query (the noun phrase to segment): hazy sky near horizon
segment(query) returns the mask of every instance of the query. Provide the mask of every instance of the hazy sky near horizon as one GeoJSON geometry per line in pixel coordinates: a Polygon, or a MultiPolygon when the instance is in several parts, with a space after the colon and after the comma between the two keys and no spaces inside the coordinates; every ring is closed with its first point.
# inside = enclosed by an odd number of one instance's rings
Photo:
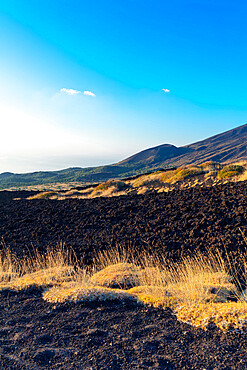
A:
{"type": "Polygon", "coordinates": [[[179,146],[188,144],[244,124],[247,120],[247,21],[247,5],[244,1],[232,0],[141,0],[95,0],[90,2],[82,0],[0,0],[0,7],[0,133],[0,171],[25,172],[40,170],[53,170],[76,166],[84,167],[114,163],[143,149],[166,143],[179,146]]]}

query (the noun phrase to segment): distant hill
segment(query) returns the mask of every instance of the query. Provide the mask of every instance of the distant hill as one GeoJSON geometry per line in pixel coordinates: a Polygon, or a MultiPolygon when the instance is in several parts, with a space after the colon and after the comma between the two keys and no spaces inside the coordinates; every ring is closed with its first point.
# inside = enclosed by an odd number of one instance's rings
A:
{"type": "Polygon", "coordinates": [[[247,124],[246,124],[239,127],[192,144],[181,147],[176,147],[173,145],[166,144],[145,150],[134,155],[118,163],[118,165],[125,164],[123,165],[136,164],[146,166],[149,164],[151,166],[162,166],[160,167],[178,166],[190,164],[199,164],[206,161],[227,162],[235,162],[241,160],[247,160],[247,124]]]}
{"type": "Polygon", "coordinates": [[[118,163],[118,165],[125,165],[142,164],[145,166],[150,165],[154,165],[159,163],[163,163],[165,160],[169,160],[177,157],[189,153],[194,150],[187,147],[177,147],[173,145],[168,144],[164,144],[159,146],[144,150],[118,163]]]}
{"type": "Polygon", "coordinates": [[[226,162],[234,162],[242,160],[247,160],[247,124],[246,124],[233,129],[206,139],[180,148],[170,144],[165,144],[144,150],[134,155],[115,164],[104,166],[84,168],[77,167],[65,169],[60,171],[41,171],[32,173],[18,174],[7,172],[0,174],[0,189],[14,187],[20,187],[39,184],[56,183],[81,182],[86,184],[94,182],[100,182],[107,181],[108,179],[128,177],[164,168],[176,167],[189,164],[199,164],[207,161],[226,162]]]}

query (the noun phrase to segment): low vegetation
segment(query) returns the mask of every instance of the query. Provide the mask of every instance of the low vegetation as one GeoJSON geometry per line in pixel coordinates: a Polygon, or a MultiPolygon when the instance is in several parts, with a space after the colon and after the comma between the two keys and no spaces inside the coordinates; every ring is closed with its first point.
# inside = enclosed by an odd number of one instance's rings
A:
{"type": "Polygon", "coordinates": [[[229,166],[224,166],[218,173],[218,177],[221,179],[225,179],[235,177],[240,175],[244,172],[245,168],[243,166],[239,165],[227,165],[229,166]]]}
{"type": "Polygon", "coordinates": [[[247,163],[239,163],[228,165],[224,165],[213,161],[209,161],[198,165],[183,166],[172,170],[161,170],[151,173],[124,180],[110,180],[99,184],[89,185],[84,187],[72,188],[66,190],[61,188],[61,183],[58,188],[54,187],[48,190],[40,192],[28,198],[29,200],[40,199],[54,199],[63,200],[69,198],[75,198],[80,199],[100,197],[111,197],[132,194],[143,194],[150,191],[157,192],[168,192],[178,187],[182,189],[197,186],[212,186],[230,181],[242,181],[247,179],[247,163]]]}
{"type": "Polygon", "coordinates": [[[171,183],[175,183],[178,181],[183,181],[187,179],[189,179],[193,177],[198,176],[204,173],[203,169],[200,167],[182,167],[173,171],[169,171],[165,173],[161,176],[161,180],[164,182],[171,183]]]}
{"type": "Polygon", "coordinates": [[[107,181],[107,182],[100,184],[93,189],[92,194],[93,195],[101,194],[102,196],[102,192],[105,195],[110,194],[108,195],[125,190],[128,186],[127,185],[124,181],[107,181]]]}
{"type": "Polygon", "coordinates": [[[42,192],[28,198],[29,200],[38,199],[46,199],[50,198],[51,199],[56,197],[57,195],[57,193],[53,191],[45,191],[47,192],[42,192]]]}
{"type": "MultiPolygon", "coordinates": [[[[4,247],[0,259],[0,289],[11,289],[16,291],[33,287],[38,287],[43,290],[43,297],[47,302],[55,303],[72,301],[77,302],[106,301],[130,301],[136,304],[141,304],[164,308],[169,306],[181,321],[206,329],[211,325],[215,325],[225,331],[233,330],[247,333],[247,304],[246,295],[242,291],[247,287],[239,284],[235,266],[232,268],[230,257],[224,258],[220,253],[208,254],[207,255],[199,253],[191,257],[184,258],[178,263],[170,263],[165,256],[146,254],[134,254],[120,248],[112,249],[100,253],[96,256],[92,267],[87,268],[70,252],[62,246],[54,250],[50,249],[44,254],[35,252],[32,258],[18,259],[4,247]]],[[[241,264],[237,270],[242,269],[242,275],[246,278],[247,256],[241,255],[241,264]]]]}

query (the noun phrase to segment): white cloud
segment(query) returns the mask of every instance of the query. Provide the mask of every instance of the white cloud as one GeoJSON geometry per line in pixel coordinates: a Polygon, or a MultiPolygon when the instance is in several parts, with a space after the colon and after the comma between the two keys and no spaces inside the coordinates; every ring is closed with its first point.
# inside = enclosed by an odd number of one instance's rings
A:
{"type": "Polygon", "coordinates": [[[86,95],[94,97],[96,96],[93,92],[89,91],[84,91],[83,94],[86,95]]]}
{"type": "Polygon", "coordinates": [[[165,93],[169,93],[171,91],[168,89],[164,88],[161,90],[165,92],[165,93]]]}
{"type": "Polygon", "coordinates": [[[81,94],[89,96],[96,97],[96,95],[91,91],[85,91],[83,92],[78,90],[72,89],[71,89],[64,88],[60,89],[60,92],[70,95],[74,95],[81,94]]]}
{"type": "Polygon", "coordinates": [[[74,95],[79,94],[82,92],[74,89],[61,88],[63,89],[60,89],[60,92],[63,92],[69,95],[74,95]]]}

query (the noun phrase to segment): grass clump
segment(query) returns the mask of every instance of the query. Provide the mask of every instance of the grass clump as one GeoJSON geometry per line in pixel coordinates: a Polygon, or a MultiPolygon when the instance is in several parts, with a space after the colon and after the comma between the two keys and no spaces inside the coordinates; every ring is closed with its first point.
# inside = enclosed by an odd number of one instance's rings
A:
{"type": "Polygon", "coordinates": [[[54,284],[58,284],[67,280],[71,280],[71,278],[74,274],[74,268],[71,266],[59,266],[61,267],[45,268],[32,273],[27,273],[12,281],[8,286],[8,287],[12,289],[19,290],[26,289],[30,287],[39,287],[41,288],[49,286],[53,286],[54,284]]]}
{"type": "Polygon", "coordinates": [[[91,279],[91,283],[102,286],[107,287],[125,289],[135,286],[139,285],[140,281],[140,267],[135,266],[134,264],[126,263],[117,263],[109,266],[96,273],[92,275],[91,279]]]}
{"type": "Polygon", "coordinates": [[[218,177],[221,179],[225,179],[241,175],[244,171],[245,169],[243,166],[239,165],[226,165],[228,166],[224,166],[218,173],[218,177]]]}
{"type": "Polygon", "coordinates": [[[116,289],[112,289],[100,286],[101,287],[93,286],[77,286],[67,287],[59,286],[57,287],[55,286],[46,290],[43,294],[43,298],[47,301],[53,303],[58,303],[56,302],[62,303],[66,301],[75,302],[91,302],[98,301],[96,302],[118,301],[122,301],[129,300],[137,302],[137,299],[132,295],[124,291],[116,289]]]}
{"type": "Polygon", "coordinates": [[[9,249],[5,248],[4,249],[0,251],[0,285],[5,284],[10,282],[16,278],[21,275],[20,274],[21,268],[18,262],[18,260],[15,254],[11,253],[9,249]]]}
{"type": "MultiPolygon", "coordinates": [[[[169,262],[163,255],[143,253],[133,255],[130,251],[120,248],[99,252],[94,261],[94,265],[91,269],[80,268],[76,259],[71,252],[61,246],[55,250],[49,250],[43,254],[36,252],[23,264],[7,251],[0,259],[1,289],[5,288],[18,290],[34,286],[44,288],[43,297],[46,301],[53,303],[72,302],[106,302],[113,301],[118,302],[129,301],[150,306],[165,308],[170,307],[180,320],[204,329],[211,325],[215,325],[225,331],[242,331],[247,332],[247,301],[246,294],[242,294],[237,287],[237,281],[230,257],[223,259],[220,253],[208,254],[197,253],[193,256],[183,258],[177,263],[169,262]]],[[[243,256],[242,263],[245,270],[247,266],[247,258],[243,256]]]]}
{"type": "Polygon", "coordinates": [[[107,250],[98,252],[97,256],[94,258],[93,263],[94,268],[93,269],[91,279],[91,283],[97,285],[114,288],[128,289],[134,286],[139,285],[140,279],[140,268],[135,262],[134,256],[131,251],[120,247],[110,248],[107,250]]]}
{"type": "Polygon", "coordinates": [[[167,286],[166,288],[170,295],[177,297],[178,301],[188,304],[192,304],[196,302],[206,302],[225,301],[229,298],[237,295],[238,293],[236,286],[231,283],[232,278],[228,275],[225,263],[220,254],[209,254],[205,255],[198,252],[195,256],[183,258],[181,262],[177,264],[172,264],[167,271],[167,286]]]}
{"type": "Polygon", "coordinates": [[[117,192],[125,190],[128,186],[127,185],[124,181],[117,181],[109,180],[96,186],[92,193],[93,194],[105,192],[110,190],[113,192],[117,192]]]}
{"type": "Polygon", "coordinates": [[[41,199],[50,199],[52,197],[56,197],[57,195],[57,193],[53,191],[44,191],[46,192],[42,192],[37,194],[33,196],[31,196],[27,198],[28,200],[41,199]]]}
{"type": "Polygon", "coordinates": [[[208,304],[202,303],[190,305],[182,305],[176,309],[178,319],[194,326],[206,329],[211,325],[217,326],[219,328],[224,331],[228,331],[247,332],[247,302],[227,302],[225,303],[212,303],[208,304]]]}
{"type": "Polygon", "coordinates": [[[161,180],[164,182],[170,183],[174,183],[178,181],[181,181],[189,179],[202,174],[204,171],[199,167],[180,167],[178,169],[166,172],[161,176],[161,180]]]}
{"type": "Polygon", "coordinates": [[[144,285],[145,286],[140,286],[134,287],[128,290],[128,293],[132,294],[132,295],[137,297],[139,301],[150,306],[159,307],[165,308],[164,307],[174,308],[176,307],[178,303],[176,299],[176,298],[169,296],[166,291],[164,287],[160,286],[144,285]]]}
{"type": "Polygon", "coordinates": [[[7,251],[0,261],[0,271],[3,271],[0,288],[7,288],[17,290],[25,289],[33,286],[40,287],[51,286],[55,284],[73,279],[75,272],[75,268],[72,261],[72,253],[61,245],[56,249],[48,249],[44,254],[37,251],[34,251],[32,256],[21,260],[16,258],[15,255],[7,251]]]}

